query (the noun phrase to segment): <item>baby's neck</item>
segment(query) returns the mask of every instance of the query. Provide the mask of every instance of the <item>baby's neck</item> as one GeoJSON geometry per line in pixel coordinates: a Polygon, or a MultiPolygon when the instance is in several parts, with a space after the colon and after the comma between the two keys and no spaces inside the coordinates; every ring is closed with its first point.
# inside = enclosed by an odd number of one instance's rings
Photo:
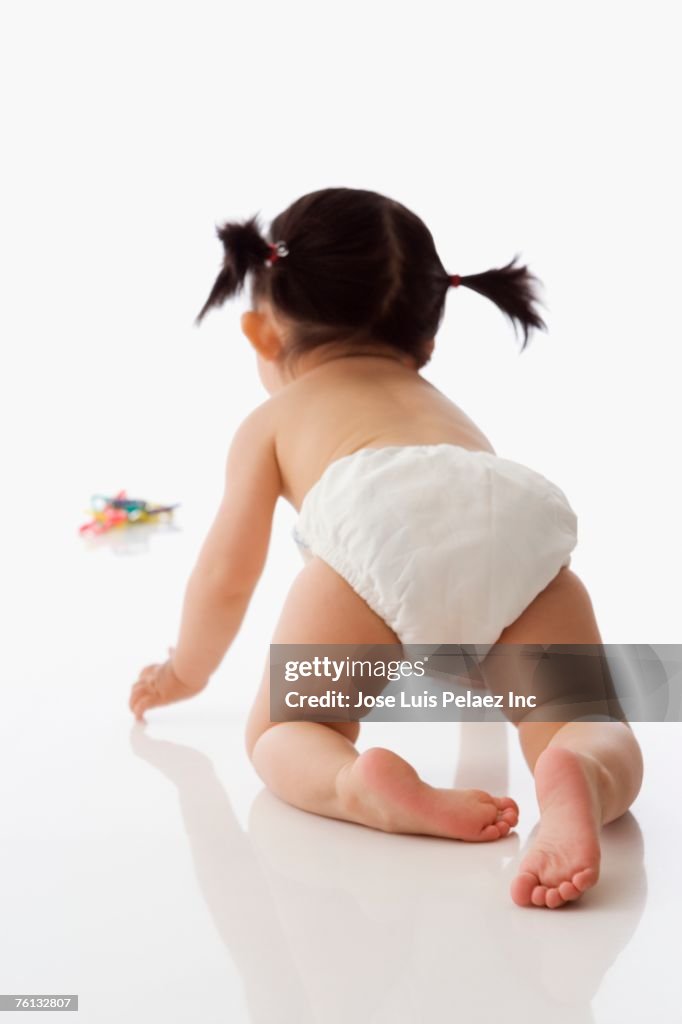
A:
{"type": "Polygon", "coordinates": [[[416,371],[417,367],[414,358],[408,354],[399,352],[386,346],[382,347],[363,346],[356,349],[337,350],[328,350],[324,346],[304,354],[295,365],[289,379],[297,379],[302,376],[325,366],[330,363],[337,363],[342,360],[349,364],[358,359],[366,360],[374,358],[383,364],[388,362],[400,364],[408,369],[416,371]]]}

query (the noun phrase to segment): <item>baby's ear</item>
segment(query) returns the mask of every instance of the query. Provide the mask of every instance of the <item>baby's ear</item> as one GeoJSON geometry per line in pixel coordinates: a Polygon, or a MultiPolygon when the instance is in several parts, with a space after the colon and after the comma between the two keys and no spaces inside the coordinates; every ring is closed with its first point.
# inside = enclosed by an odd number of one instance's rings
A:
{"type": "Polygon", "coordinates": [[[241,329],[259,356],[268,361],[276,359],[280,352],[281,344],[279,337],[265,314],[254,310],[244,312],[241,316],[241,329]]]}
{"type": "Polygon", "coordinates": [[[242,313],[240,320],[243,333],[253,347],[260,353],[260,345],[259,340],[262,333],[263,325],[263,320],[262,315],[253,310],[242,313]]]}
{"type": "Polygon", "coordinates": [[[242,332],[251,342],[254,330],[254,318],[257,314],[252,311],[243,312],[240,318],[242,332]]]}

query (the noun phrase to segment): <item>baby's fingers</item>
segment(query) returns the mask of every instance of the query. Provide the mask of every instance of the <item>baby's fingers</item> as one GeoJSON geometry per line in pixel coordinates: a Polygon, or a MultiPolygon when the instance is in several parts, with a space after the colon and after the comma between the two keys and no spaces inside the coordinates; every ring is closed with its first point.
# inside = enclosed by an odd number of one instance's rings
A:
{"type": "Polygon", "coordinates": [[[158,675],[161,668],[161,664],[150,664],[141,670],[138,677],[138,682],[145,682],[154,678],[158,675]]]}
{"type": "Polygon", "coordinates": [[[134,691],[130,700],[130,707],[134,714],[137,720],[141,720],[144,713],[149,709],[159,704],[161,701],[160,694],[152,682],[134,691]]]}
{"type": "Polygon", "coordinates": [[[147,692],[152,681],[151,677],[147,675],[144,679],[140,679],[132,686],[129,701],[129,706],[131,710],[134,710],[133,705],[141,696],[147,692]]]}
{"type": "Polygon", "coordinates": [[[147,697],[138,699],[132,709],[136,720],[139,721],[144,721],[144,715],[147,710],[154,706],[155,702],[153,698],[147,697]]]}

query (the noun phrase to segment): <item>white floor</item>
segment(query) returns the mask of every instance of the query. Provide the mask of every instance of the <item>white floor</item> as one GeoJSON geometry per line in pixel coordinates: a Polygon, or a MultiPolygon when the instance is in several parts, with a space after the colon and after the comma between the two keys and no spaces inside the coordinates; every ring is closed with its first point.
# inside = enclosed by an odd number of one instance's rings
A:
{"type": "Polygon", "coordinates": [[[173,613],[181,595],[176,582],[198,540],[193,530],[116,540],[89,548],[66,530],[70,509],[58,523],[61,545],[49,531],[8,547],[6,578],[12,585],[2,674],[7,695],[1,727],[1,992],[78,993],[83,1021],[322,1022],[544,1021],[605,1024],[642,1021],[654,1010],[662,1022],[680,1019],[679,926],[682,904],[676,879],[682,830],[671,796],[680,777],[682,725],[636,725],[647,759],[646,785],[631,814],[606,830],[603,881],[581,904],[556,913],[517,909],[508,898],[509,882],[536,818],[530,778],[506,725],[366,724],[363,744],[391,745],[415,762],[429,782],[480,786],[515,795],[523,809],[518,835],[486,847],[379,833],[297,812],[264,792],[244,754],[242,737],[246,705],[259,675],[268,637],[261,620],[271,618],[280,594],[261,587],[243,634],[207,691],[193,702],[150,713],[147,728],[134,725],[125,705],[137,669],[161,656],[161,637],[172,643],[173,613]]]}

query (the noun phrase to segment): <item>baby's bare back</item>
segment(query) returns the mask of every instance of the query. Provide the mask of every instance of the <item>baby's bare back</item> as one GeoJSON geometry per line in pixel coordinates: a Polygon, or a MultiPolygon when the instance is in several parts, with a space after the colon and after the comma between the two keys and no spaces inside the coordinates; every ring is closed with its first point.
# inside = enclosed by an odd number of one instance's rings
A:
{"type": "Polygon", "coordinates": [[[277,457],[282,478],[283,495],[298,511],[305,495],[331,462],[362,448],[379,448],[387,446],[449,443],[475,450],[495,451],[488,439],[463,411],[416,372],[396,361],[368,356],[338,359],[320,365],[301,376],[271,400],[277,457]]]}

